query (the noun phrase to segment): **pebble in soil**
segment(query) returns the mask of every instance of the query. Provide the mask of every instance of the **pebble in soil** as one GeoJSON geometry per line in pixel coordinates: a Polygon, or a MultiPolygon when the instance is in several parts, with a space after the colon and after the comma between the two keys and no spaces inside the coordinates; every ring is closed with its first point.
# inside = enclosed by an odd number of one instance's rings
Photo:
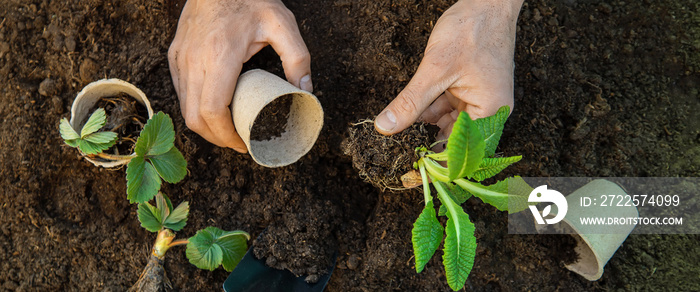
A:
{"type": "Polygon", "coordinates": [[[435,139],[437,127],[419,123],[414,124],[402,132],[389,136],[385,136],[377,132],[374,127],[374,121],[366,120],[354,124],[348,129],[349,135],[343,142],[341,146],[345,154],[352,157],[353,167],[357,169],[361,177],[375,186],[382,189],[398,189],[403,187],[400,178],[404,174],[413,169],[413,164],[418,158],[415,153],[415,149],[420,146],[429,146],[435,139]]]}

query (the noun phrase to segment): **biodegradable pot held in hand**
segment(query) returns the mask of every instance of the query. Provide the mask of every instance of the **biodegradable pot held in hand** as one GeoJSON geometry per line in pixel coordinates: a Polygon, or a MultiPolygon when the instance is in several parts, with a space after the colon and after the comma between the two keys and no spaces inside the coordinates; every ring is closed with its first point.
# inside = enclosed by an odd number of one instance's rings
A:
{"type": "MultiPolygon", "coordinates": [[[[146,96],[142,91],[130,83],[117,79],[103,79],[91,83],[84,87],[77,95],[72,105],[70,124],[74,129],[81,129],[93,112],[95,106],[101,98],[117,96],[123,93],[137,101],[140,105],[145,106],[148,114],[148,120],[152,117],[154,113],[146,96]]],[[[85,156],[85,159],[97,166],[108,168],[119,166],[128,163],[130,160],[121,159],[117,160],[111,160],[107,158],[100,157],[100,158],[85,156]]],[[[135,155],[131,152],[129,155],[135,155]]]]}
{"type": "Polygon", "coordinates": [[[279,167],[288,165],[295,162],[309,151],[317,139],[323,124],[323,110],[319,101],[313,94],[300,89],[271,73],[259,69],[255,69],[243,73],[239,78],[231,106],[231,110],[235,127],[246,146],[252,157],[258,164],[268,167],[279,167]]]}

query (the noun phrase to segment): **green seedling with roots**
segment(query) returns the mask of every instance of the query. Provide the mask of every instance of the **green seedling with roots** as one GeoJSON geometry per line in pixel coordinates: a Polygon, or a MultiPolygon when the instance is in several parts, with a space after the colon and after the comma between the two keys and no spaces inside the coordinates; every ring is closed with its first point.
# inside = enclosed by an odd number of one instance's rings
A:
{"type": "Polygon", "coordinates": [[[224,231],[215,227],[208,227],[199,231],[193,236],[188,239],[175,240],[175,233],[185,227],[189,211],[189,205],[186,201],[175,207],[166,195],[159,193],[155,197],[155,207],[147,202],[139,203],[137,214],[142,227],[149,231],[157,234],[148,263],[138,280],[130,290],[135,291],[157,291],[162,288],[171,286],[163,268],[164,258],[169,249],[176,246],[186,245],[186,255],[189,261],[198,268],[212,271],[222,265],[226,271],[231,272],[243,257],[247,249],[247,242],[250,238],[249,234],[243,231],[224,231]]]}
{"type": "Polygon", "coordinates": [[[85,155],[113,160],[125,160],[129,161],[126,172],[127,186],[127,197],[131,203],[142,203],[153,199],[160,189],[163,180],[170,183],[176,183],[183,179],[187,172],[187,163],[180,151],[174,145],[175,135],[174,128],[171,118],[163,112],[158,112],[150,118],[144,126],[134,146],[134,155],[117,155],[103,152],[116,144],[118,138],[116,133],[108,131],[100,131],[106,123],[106,114],[104,109],[98,108],[90,117],[78,134],[65,117],[61,120],[59,126],[60,133],[66,144],[79,149],[85,155]]]}
{"type": "Polygon", "coordinates": [[[522,178],[516,176],[485,186],[480,182],[499,173],[508,166],[520,160],[522,156],[502,157],[495,157],[495,151],[501,136],[504,124],[509,114],[509,106],[504,106],[493,116],[472,120],[466,112],[460,113],[448,141],[446,150],[439,153],[434,152],[425,147],[416,148],[419,159],[414,165],[420,172],[423,186],[425,207],[414,224],[412,235],[416,271],[420,273],[439,247],[444,235],[443,260],[448,285],[456,291],[463,287],[473,267],[477,245],[474,233],[475,227],[461,206],[469,197],[474,196],[502,211],[513,213],[527,209],[527,198],[532,189],[522,178]],[[441,205],[437,213],[431,192],[430,183],[434,186],[441,205]],[[447,217],[446,228],[437,219],[438,215],[447,217]],[[447,168],[439,163],[446,163],[447,168]]]}
{"type": "Polygon", "coordinates": [[[243,257],[247,249],[247,242],[250,238],[249,234],[243,231],[225,231],[215,227],[208,227],[199,231],[193,236],[187,239],[175,240],[175,233],[185,227],[189,213],[189,202],[183,202],[175,208],[167,196],[159,192],[161,187],[161,179],[171,183],[176,183],[183,179],[187,172],[187,163],[180,151],[174,147],[175,133],[171,117],[159,111],[145,124],[134,146],[134,155],[115,155],[102,152],[115,145],[118,139],[118,134],[108,131],[102,131],[106,121],[105,109],[99,108],[90,117],[78,134],[65,117],[60,122],[59,127],[60,133],[66,144],[77,148],[85,155],[113,160],[129,160],[126,171],[127,187],[127,197],[131,203],[139,203],[137,213],[142,227],[157,234],[148,263],[138,280],[129,291],[161,291],[171,287],[163,267],[165,254],[172,247],[186,245],[186,256],[192,264],[201,269],[213,270],[221,266],[229,272],[233,270],[243,257]],[[155,207],[148,202],[155,198],[155,207]]]}

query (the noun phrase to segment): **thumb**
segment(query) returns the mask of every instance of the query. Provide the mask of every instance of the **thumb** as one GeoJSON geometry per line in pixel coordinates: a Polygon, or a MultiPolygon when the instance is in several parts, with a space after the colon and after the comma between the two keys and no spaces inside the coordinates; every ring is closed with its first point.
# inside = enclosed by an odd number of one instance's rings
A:
{"type": "Polygon", "coordinates": [[[397,133],[405,129],[415,122],[424,111],[429,107],[431,103],[451,85],[451,82],[442,78],[444,70],[439,67],[440,62],[433,62],[427,54],[419,66],[414,76],[409,83],[389,105],[379,114],[375,120],[375,127],[380,134],[389,135],[397,133]]]}

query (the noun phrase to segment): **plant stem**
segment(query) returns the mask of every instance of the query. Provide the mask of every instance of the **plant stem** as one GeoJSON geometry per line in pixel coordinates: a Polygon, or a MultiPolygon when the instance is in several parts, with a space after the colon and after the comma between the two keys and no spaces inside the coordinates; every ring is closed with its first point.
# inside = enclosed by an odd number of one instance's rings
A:
{"type": "Polygon", "coordinates": [[[117,161],[121,160],[125,160],[129,161],[134,157],[136,156],[132,155],[119,155],[103,153],[98,153],[97,156],[104,159],[117,161]]]}
{"type": "Polygon", "coordinates": [[[428,175],[427,177],[425,166],[421,159],[418,163],[419,169],[420,172],[423,185],[424,195],[424,202],[427,207],[428,203],[432,201],[432,197],[430,193],[430,188],[428,180],[428,175]]]}
{"type": "Polygon", "coordinates": [[[189,243],[189,240],[187,239],[179,239],[181,240],[176,240],[172,242],[167,246],[171,247],[181,245],[185,245],[189,243]]]}
{"type": "MultiPolygon", "coordinates": [[[[455,206],[460,206],[455,203],[454,202],[448,194],[447,190],[445,190],[441,182],[434,182],[433,184],[435,187],[438,193],[440,199],[443,205],[446,207],[448,212],[452,214],[457,214],[457,209],[456,211],[455,206]],[[450,203],[448,203],[448,199],[450,203]]],[[[431,177],[431,179],[433,179],[434,180],[435,179],[431,177]]]]}
{"type": "Polygon", "coordinates": [[[490,196],[498,197],[504,195],[500,193],[490,190],[484,186],[479,183],[472,182],[464,178],[460,178],[453,181],[457,185],[473,194],[480,194],[490,196]]]}
{"type": "Polygon", "coordinates": [[[427,171],[431,175],[431,179],[436,179],[443,182],[450,182],[448,169],[442,166],[434,160],[426,157],[420,159],[420,161],[423,161],[427,171]]]}
{"type": "Polygon", "coordinates": [[[167,251],[171,246],[171,244],[175,238],[175,234],[169,229],[164,228],[159,231],[152,250],[152,254],[160,259],[162,259],[167,251]]]}

